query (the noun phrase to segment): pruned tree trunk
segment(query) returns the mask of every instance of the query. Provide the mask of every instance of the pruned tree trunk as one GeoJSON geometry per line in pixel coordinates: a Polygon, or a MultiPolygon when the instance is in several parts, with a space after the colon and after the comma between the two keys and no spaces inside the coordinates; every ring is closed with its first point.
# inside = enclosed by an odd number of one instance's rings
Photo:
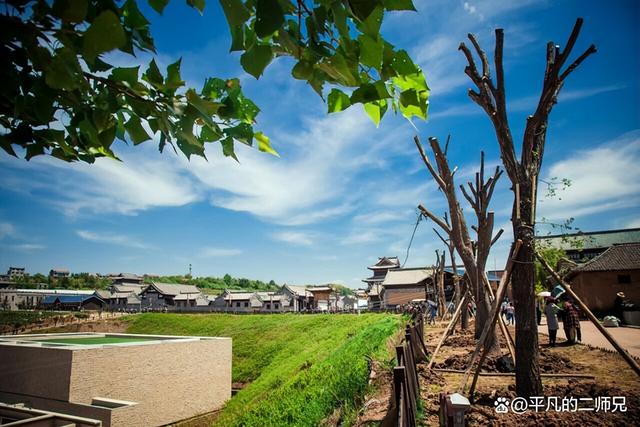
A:
{"type": "Polygon", "coordinates": [[[511,182],[515,198],[512,212],[513,238],[521,240],[523,244],[513,271],[512,284],[516,321],[516,391],[519,396],[526,398],[543,394],[538,363],[538,340],[535,308],[534,261],[534,240],[537,181],[543,158],[549,115],[566,78],[590,55],[597,50],[593,44],[563,71],[563,67],[568,59],[577,40],[583,21],[579,17],[563,51],[551,41],[546,46],[546,66],[541,94],[534,114],[528,116],[522,142],[521,157],[517,158],[507,114],[503,64],[503,49],[504,35],[502,29],[496,29],[495,62],[496,82],[492,80],[488,58],[472,34],[467,35],[482,63],[482,74],[478,71],[473,55],[468,47],[462,42],[459,48],[464,54],[468,62],[465,72],[475,84],[477,91],[469,90],[469,97],[485,111],[492,122],[501,153],[501,158],[506,172],[511,182]]]}
{"type": "MultiPolygon", "coordinates": [[[[483,277],[490,249],[502,232],[502,229],[495,238],[492,236],[494,224],[494,213],[487,210],[497,181],[502,173],[498,167],[490,178],[485,181],[484,170],[484,153],[481,153],[480,170],[476,175],[475,184],[471,182],[467,183],[470,193],[461,185],[460,190],[471,206],[476,214],[478,225],[472,227],[477,234],[477,241],[471,241],[465,217],[458,202],[456,187],[454,183],[455,169],[451,172],[446,155],[446,149],[442,150],[437,138],[429,138],[429,143],[434,154],[438,170],[433,167],[420,142],[419,137],[414,137],[415,144],[429,172],[447,198],[449,215],[445,215],[444,220],[438,217],[420,205],[419,209],[426,217],[431,219],[449,236],[449,240],[460,256],[464,265],[469,285],[474,295],[478,309],[477,313],[485,318],[476,317],[476,339],[481,335],[489,310],[489,304],[484,291],[483,277]]],[[[497,350],[497,342],[494,328],[486,342],[491,351],[497,350]]],[[[438,234],[441,240],[447,244],[447,240],[438,234]]],[[[448,138],[445,148],[450,143],[448,138]]]]}

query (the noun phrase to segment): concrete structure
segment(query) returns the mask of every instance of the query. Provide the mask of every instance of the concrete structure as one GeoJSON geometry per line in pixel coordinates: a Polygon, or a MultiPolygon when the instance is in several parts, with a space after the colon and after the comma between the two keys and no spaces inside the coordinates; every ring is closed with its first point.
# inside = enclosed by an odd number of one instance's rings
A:
{"type": "Polygon", "coordinates": [[[50,278],[55,279],[59,279],[67,277],[71,276],[70,275],[69,269],[55,268],[51,270],[50,269],[49,276],[50,278]]]}
{"type": "Polygon", "coordinates": [[[95,334],[77,333],[0,336],[0,358],[2,365],[0,372],[0,401],[8,404],[21,403],[32,408],[100,420],[105,427],[163,425],[219,409],[231,396],[231,338],[160,336],[120,334],[95,334]],[[46,341],[83,337],[92,338],[128,339],[143,340],[121,343],[88,345],[55,343],[46,341]]]}
{"type": "Polygon", "coordinates": [[[16,280],[24,277],[29,275],[25,272],[25,267],[14,267],[10,266],[7,273],[8,279],[14,281],[16,280]]]}

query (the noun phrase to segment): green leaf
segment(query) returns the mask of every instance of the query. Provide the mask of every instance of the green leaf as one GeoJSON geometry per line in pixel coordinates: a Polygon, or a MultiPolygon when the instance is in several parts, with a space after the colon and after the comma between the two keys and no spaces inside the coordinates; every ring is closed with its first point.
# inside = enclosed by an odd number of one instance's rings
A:
{"type": "Polygon", "coordinates": [[[232,137],[228,137],[222,140],[221,139],[221,144],[223,151],[224,156],[233,158],[237,161],[239,162],[234,150],[234,142],[232,137]]]}
{"type": "Polygon", "coordinates": [[[118,18],[112,10],[105,10],[93,20],[90,26],[84,34],[83,41],[83,54],[87,59],[92,60],[99,54],[123,47],[127,42],[126,35],[118,18]]]}
{"type": "Polygon", "coordinates": [[[284,22],[284,13],[278,0],[257,0],[256,9],[256,17],[254,27],[256,34],[259,38],[263,38],[269,36],[281,27],[284,22]]]}
{"type": "Polygon", "coordinates": [[[371,14],[377,6],[381,4],[381,1],[377,0],[349,0],[348,4],[349,4],[353,13],[355,17],[362,21],[366,20],[371,14]]]}
{"type": "Polygon", "coordinates": [[[351,105],[351,102],[348,95],[338,89],[333,88],[328,96],[328,113],[331,113],[343,111],[351,105]]]}
{"type": "Polygon", "coordinates": [[[142,78],[154,86],[159,87],[163,85],[163,77],[154,59],[152,59],[147,70],[144,74],[142,78]]]}
{"type": "Polygon", "coordinates": [[[45,71],[45,81],[48,86],[54,89],[72,90],[78,88],[83,80],[82,71],[76,57],[75,53],[66,47],[56,53],[47,69],[45,71]]]}
{"type": "Polygon", "coordinates": [[[250,13],[241,0],[219,0],[230,27],[242,25],[251,17],[250,13]]]}
{"type": "Polygon", "coordinates": [[[254,136],[253,128],[250,124],[242,123],[236,126],[224,129],[225,134],[250,146],[252,145],[252,141],[254,136]]]}
{"type": "Polygon", "coordinates": [[[197,9],[198,9],[201,14],[203,13],[205,6],[205,0],[187,0],[188,5],[197,9]]]}
{"type": "Polygon", "coordinates": [[[381,66],[383,54],[384,44],[381,39],[375,39],[367,35],[362,35],[358,37],[360,49],[360,62],[365,65],[375,68],[377,71],[381,66]]]}
{"type": "Polygon", "coordinates": [[[333,14],[334,23],[341,37],[345,39],[350,39],[349,29],[347,23],[347,17],[348,13],[343,3],[341,2],[333,2],[331,6],[331,10],[333,14]]]}
{"type": "Polygon", "coordinates": [[[181,78],[180,72],[181,60],[180,59],[174,63],[170,64],[167,68],[167,77],[165,83],[165,88],[170,90],[174,90],[184,85],[185,83],[181,78]]]}
{"type": "Polygon", "coordinates": [[[371,85],[370,83],[362,85],[353,92],[351,96],[351,104],[360,103],[368,103],[374,101],[390,98],[390,95],[383,81],[379,81],[371,85]]]}
{"type": "Polygon", "coordinates": [[[223,104],[218,103],[214,103],[201,98],[196,93],[194,89],[189,89],[186,94],[187,99],[188,103],[194,107],[199,113],[200,118],[204,120],[209,126],[215,125],[210,117],[216,114],[218,110],[223,104]]]}
{"type": "Polygon", "coordinates": [[[415,7],[412,0],[383,0],[384,5],[385,9],[390,10],[407,10],[416,11],[415,7]]]}
{"type": "Polygon", "coordinates": [[[29,160],[34,157],[38,155],[43,155],[45,152],[44,147],[42,144],[38,143],[32,143],[27,146],[25,157],[26,160],[29,160]]]}
{"type": "Polygon", "coordinates": [[[54,0],[52,8],[54,14],[58,16],[64,21],[74,23],[79,23],[83,21],[87,15],[88,5],[88,0],[54,0]]]}
{"type": "Polygon", "coordinates": [[[260,151],[264,152],[280,157],[278,153],[271,146],[269,137],[265,135],[261,132],[257,132],[254,136],[255,138],[258,142],[258,147],[260,151]]]}
{"type": "Polygon", "coordinates": [[[292,76],[297,79],[303,80],[307,80],[312,77],[314,69],[312,65],[305,61],[300,61],[292,68],[292,76]]]}
{"type": "Polygon", "coordinates": [[[169,1],[170,0],[148,0],[149,5],[160,14],[162,14],[164,10],[164,8],[168,5],[169,1]]]}
{"type": "Polygon", "coordinates": [[[381,100],[377,101],[371,102],[363,105],[365,111],[369,116],[376,126],[377,127],[387,109],[387,104],[386,100],[381,100]]]}
{"type": "Polygon", "coordinates": [[[408,54],[405,50],[400,50],[395,53],[394,57],[391,63],[391,65],[396,72],[400,75],[405,75],[414,74],[419,72],[419,68],[415,65],[408,54]]]}
{"type": "Polygon", "coordinates": [[[124,22],[126,26],[139,30],[144,29],[149,25],[149,21],[145,17],[140,11],[135,0],[127,0],[123,7],[122,14],[124,18],[124,22]]]}
{"type": "Polygon", "coordinates": [[[132,115],[124,126],[131,139],[135,145],[137,145],[150,139],[150,138],[146,131],[141,124],[140,119],[136,116],[132,115]]]}
{"type": "Polygon", "coordinates": [[[358,82],[354,74],[354,70],[351,69],[344,56],[339,53],[337,53],[327,61],[318,64],[318,67],[338,82],[346,86],[353,87],[358,85],[358,82]]]}
{"type": "Polygon", "coordinates": [[[231,52],[244,50],[245,45],[244,32],[244,25],[239,25],[237,26],[231,26],[230,29],[232,40],[230,51],[231,52]]]}
{"type": "Polygon", "coordinates": [[[272,48],[268,45],[259,45],[255,44],[241,56],[240,61],[243,68],[246,72],[252,75],[257,79],[261,76],[267,65],[272,61],[273,55],[272,48]]]}
{"type": "Polygon", "coordinates": [[[420,93],[413,89],[403,91],[400,95],[400,109],[402,113],[406,118],[410,118],[416,115],[424,120],[426,120],[427,115],[427,96],[425,92],[420,93]]]}
{"type": "Polygon", "coordinates": [[[139,66],[134,67],[120,68],[114,68],[111,73],[110,76],[111,79],[117,81],[124,82],[130,87],[132,87],[138,83],[138,78],[139,66]]]}
{"type": "Polygon", "coordinates": [[[380,28],[382,23],[384,14],[384,10],[382,6],[377,6],[379,7],[374,8],[367,18],[361,22],[357,24],[357,27],[365,34],[375,39],[377,39],[380,32],[380,28]]]}

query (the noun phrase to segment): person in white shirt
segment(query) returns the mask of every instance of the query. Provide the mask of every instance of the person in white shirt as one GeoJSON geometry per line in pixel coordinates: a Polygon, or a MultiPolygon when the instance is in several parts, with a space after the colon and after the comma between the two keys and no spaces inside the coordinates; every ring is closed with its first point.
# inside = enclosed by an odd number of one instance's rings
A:
{"type": "Polygon", "coordinates": [[[544,312],[546,316],[549,335],[549,345],[553,347],[555,346],[557,330],[559,329],[559,324],[557,316],[557,312],[561,309],[556,305],[554,303],[554,299],[550,297],[546,297],[546,304],[544,312]]]}

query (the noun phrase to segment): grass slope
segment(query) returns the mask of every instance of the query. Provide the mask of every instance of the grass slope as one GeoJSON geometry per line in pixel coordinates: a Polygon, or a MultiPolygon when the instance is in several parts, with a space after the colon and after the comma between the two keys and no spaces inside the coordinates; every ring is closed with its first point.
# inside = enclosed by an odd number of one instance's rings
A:
{"type": "Polygon", "coordinates": [[[238,316],[223,314],[202,315],[144,314],[131,319],[128,333],[220,336],[228,336],[233,338],[233,382],[251,382],[228,402],[215,423],[224,426],[281,426],[285,425],[315,426],[339,408],[347,419],[355,417],[357,398],[364,396],[368,379],[368,358],[390,361],[393,357],[387,340],[398,331],[403,322],[401,316],[384,314],[342,315],[262,315],[238,316]]]}

